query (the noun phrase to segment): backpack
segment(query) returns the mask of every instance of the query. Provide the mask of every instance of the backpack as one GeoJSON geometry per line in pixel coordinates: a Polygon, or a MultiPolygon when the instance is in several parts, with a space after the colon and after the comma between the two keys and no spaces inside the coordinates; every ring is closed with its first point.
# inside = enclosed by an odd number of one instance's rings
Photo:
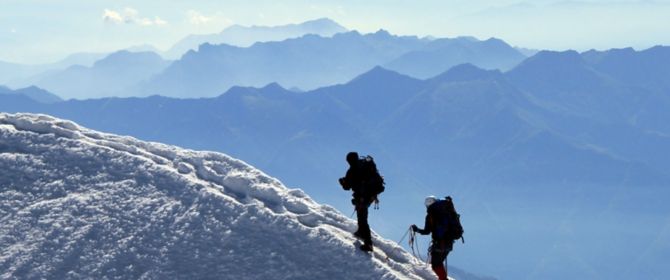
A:
{"type": "Polygon", "coordinates": [[[456,240],[461,239],[464,244],[463,235],[464,231],[460,221],[460,215],[456,211],[452,200],[450,196],[446,196],[444,200],[439,200],[429,207],[428,212],[433,218],[436,236],[442,238],[449,240],[456,240]]]}
{"type": "Polygon", "coordinates": [[[367,156],[361,157],[359,161],[360,161],[361,170],[363,170],[363,175],[365,188],[368,193],[371,197],[375,197],[381,193],[385,191],[385,183],[383,177],[379,173],[373,158],[368,155],[367,156]]]}

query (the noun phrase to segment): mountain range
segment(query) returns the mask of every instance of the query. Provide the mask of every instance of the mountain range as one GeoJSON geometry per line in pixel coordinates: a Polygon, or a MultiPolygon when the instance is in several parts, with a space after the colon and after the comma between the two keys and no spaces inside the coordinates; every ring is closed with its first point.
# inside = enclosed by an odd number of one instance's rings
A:
{"type": "MultiPolygon", "coordinates": [[[[493,38],[483,41],[468,37],[434,39],[393,35],[383,30],[369,34],[361,34],[356,31],[346,32],[335,23],[325,18],[300,24],[276,27],[232,27],[215,36],[193,37],[196,42],[203,42],[194,50],[189,50],[176,60],[170,61],[163,59],[156,52],[123,50],[109,54],[89,65],[74,64],[65,68],[40,66],[41,72],[20,70],[25,66],[0,68],[0,84],[5,79],[7,85],[16,88],[34,85],[54,93],[66,99],[75,98],[80,99],[106,97],[121,97],[158,95],[183,98],[210,97],[218,96],[234,86],[246,86],[259,87],[275,82],[293,90],[302,91],[346,82],[376,66],[380,66],[421,79],[432,77],[458,64],[470,63],[482,68],[508,70],[526,57],[501,40],[493,38]],[[221,44],[221,38],[246,37],[256,40],[279,40],[258,42],[241,46],[221,44]]],[[[133,50],[143,50],[148,48],[140,47],[133,50]]]]}
{"type": "Polygon", "coordinates": [[[90,67],[75,65],[61,71],[48,73],[41,76],[34,84],[64,97],[81,99],[114,96],[120,97],[137,96],[137,84],[148,79],[159,73],[171,63],[163,59],[154,52],[139,52],[119,51],[108,55],[97,61],[90,67]]]}
{"type": "MultiPolygon", "coordinates": [[[[297,24],[291,24],[280,26],[253,26],[249,27],[236,25],[227,28],[218,34],[196,35],[190,35],[178,42],[169,50],[164,52],[151,45],[146,44],[128,47],[117,52],[145,53],[151,52],[172,60],[178,59],[189,50],[197,50],[198,46],[205,43],[214,44],[227,44],[246,47],[256,42],[279,41],[290,38],[296,38],[308,34],[314,34],[327,37],[340,32],[344,32],[348,30],[326,17],[297,24]]],[[[0,85],[6,85],[16,88],[26,87],[37,84],[43,79],[55,79],[50,76],[70,76],[77,70],[67,69],[73,66],[93,67],[94,62],[103,59],[110,59],[105,57],[114,52],[104,53],[88,53],[82,52],[72,54],[58,62],[32,65],[6,62],[0,61],[0,85]],[[69,72],[64,74],[58,73],[62,71],[69,72]]],[[[73,81],[67,81],[50,90],[55,92],[62,88],[67,88],[67,84],[73,81]]],[[[153,64],[139,66],[136,62],[129,71],[139,71],[135,68],[147,67],[151,68],[153,64]]],[[[60,92],[62,96],[70,98],[69,92],[60,92]]],[[[124,92],[115,92],[120,95],[124,95],[124,92]]],[[[91,86],[90,90],[95,91],[95,87],[91,86]]],[[[93,98],[98,96],[92,95],[87,98],[93,98]]],[[[123,60],[116,63],[123,63],[123,60]]]]}
{"type": "Polygon", "coordinates": [[[190,35],[182,39],[161,55],[167,58],[172,59],[178,59],[190,50],[197,50],[199,46],[205,43],[214,44],[224,44],[242,47],[248,47],[258,42],[281,41],[291,38],[295,38],[310,34],[319,35],[325,37],[329,37],[337,33],[347,32],[347,29],[327,17],[308,21],[298,24],[291,24],[276,26],[249,26],[233,25],[216,34],[190,35]]]}
{"type": "Polygon", "coordinates": [[[63,70],[73,65],[91,66],[96,61],[103,57],[106,54],[96,53],[74,53],[61,60],[56,62],[36,65],[30,65],[6,62],[0,61],[0,84],[8,85],[14,87],[29,87],[37,77],[45,73],[63,70]]]}
{"type": "Polygon", "coordinates": [[[468,37],[461,37],[453,39],[435,39],[421,48],[404,54],[397,58],[382,65],[386,68],[421,79],[425,79],[433,77],[456,65],[467,63],[472,64],[485,69],[497,69],[505,71],[517,65],[520,61],[524,60],[526,56],[500,39],[493,38],[483,41],[468,37]]]}
{"type": "Polygon", "coordinates": [[[40,88],[34,86],[13,90],[4,86],[0,86],[0,95],[4,95],[10,99],[31,101],[48,104],[55,103],[63,101],[61,98],[54,94],[40,88]]]}
{"type": "Polygon", "coordinates": [[[346,82],[376,66],[387,65],[398,72],[421,77],[436,75],[457,64],[470,63],[486,68],[509,69],[526,57],[502,41],[495,39],[484,41],[465,38],[430,40],[411,36],[395,36],[383,30],[370,34],[361,34],[355,31],[336,34],[331,37],[312,35],[276,42],[257,43],[245,48],[222,44],[218,45],[206,44],[200,45],[197,51],[190,51],[173,63],[161,73],[142,85],[142,93],[176,97],[190,97],[217,96],[233,86],[263,86],[274,81],[285,87],[307,90],[346,82]]]}
{"type": "MultiPolygon", "coordinates": [[[[669,190],[670,128],[667,123],[670,100],[663,75],[626,76],[623,67],[634,66],[634,73],[664,73],[668,70],[667,46],[640,51],[620,50],[581,53],[540,51],[508,71],[486,70],[466,63],[423,81],[378,66],[346,83],[298,93],[272,83],[261,88],[233,87],[216,98],[178,99],[166,97],[90,99],[44,104],[25,99],[15,103],[0,94],[0,111],[24,111],[46,113],[73,120],[96,129],[198,149],[224,151],[281,178],[287,185],[300,187],[317,199],[344,211],[351,206],[336,181],[346,171],[345,154],[352,150],[373,155],[387,182],[387,191],[382,196],[382,212],[370,214],[374,229],[386,235],[401,235],[406,225],[422,221],[421,198],[427,194],[450,194],[456,197],[468,238],[478,242],[457,248],[450,260],[468,270],[505,277],[556,279],[556,275],[605,279],[621,276],[607,267],[627,267],[623,275],[657,278],[669,272],[661,268],[663,249],[655,249],[634,256],[634,262],[624,253],[640,248],[664,248],[670,245],[665,223],[655,217],[670,214],[670,209],[662,199],[669,190]],[[622,218],[634,221],[635,232],[614,230],[622,218]],[[518,255],[506,262],[505,252],[516,251],[518,255]],[[529,246],[518,248],[519,237],[529,246]],[[400,207],[409,203],[417,207],[400,207]]],[[[344,33],[336,36],[360,37],[389,35],[344,33]]]]}

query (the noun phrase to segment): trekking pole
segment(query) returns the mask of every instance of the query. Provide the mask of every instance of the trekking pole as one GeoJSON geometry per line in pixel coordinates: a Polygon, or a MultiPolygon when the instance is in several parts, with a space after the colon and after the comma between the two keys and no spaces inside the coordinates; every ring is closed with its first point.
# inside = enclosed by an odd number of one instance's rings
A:
{"type": "Polygon", "coordinates": [[[353,216],[356,212],[356,208],[355,207],[350,216],[350,218],[353,218],[353,216]]]}

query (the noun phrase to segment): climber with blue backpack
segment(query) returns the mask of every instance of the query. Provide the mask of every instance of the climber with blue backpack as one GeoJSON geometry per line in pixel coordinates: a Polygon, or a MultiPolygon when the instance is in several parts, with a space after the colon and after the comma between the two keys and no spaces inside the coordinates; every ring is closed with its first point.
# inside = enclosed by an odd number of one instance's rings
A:
{"type": "Polygon", "coordinates": [[[431,267],[440,280],[447,280],[447,269],[444,264],[448,254],[452,250],[454,241],[458,239],[463,239],[463,229],[460,222],[460,216],[456,211],[451,197],[448,196],[443,199],[439,199],[434,196],[428,196],[425,200],[425,205],[427,209],[427,214],[425,220],[425,225],[423,229],[419,228],[415,225],[410,226],[413,232],[417,232],[423,235],[431,234],[432,242],[429,251],[431,258],[431,267]]]}

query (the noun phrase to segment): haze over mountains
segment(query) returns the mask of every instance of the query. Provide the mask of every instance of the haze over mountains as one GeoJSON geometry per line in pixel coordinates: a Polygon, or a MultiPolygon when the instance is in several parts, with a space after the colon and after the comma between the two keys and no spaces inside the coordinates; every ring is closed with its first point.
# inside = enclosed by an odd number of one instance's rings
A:
{"type": "Polygon", "coordinates": [[[666,73],[668,47],[656,47],[645,51],[615,50],[600,52],[540,52],[508,71],[486,70],[470,65],[460,65],[430,79],[421,80],[377,67],[344,84],[297,93],[272,83],[262,88],[235,87],[215,98],[178,99],[156,96],[146,98],[74,100],[47,105],[26,98],[20,102],[1,99],[0,110],[40,112],[74,120],[92,128],[198,149],[225,151],[277,176],[289,185],[301,187],[318,200],[348,210],[347,200],[335,181],[347,169],[343,157],[351,149],[374,155],[390,186],[382,199],[382,211],[371,215],[373,228],[387,235],[400,235],[407,225],[422,221],[421,199],[427,194],[452,194],[458,196],[468,239],[478,241],[461,246],[450,260],[472,271],[515,278],[527,277],[549,279],[568,276],[604,279],[621,276],[621,272],[607,269],[612,266],[627,267],[623,275],[657,278],[668,273],[659,263],[670,244],[665,222],[656,218],[670,213],[670,208],[662,200],[670,182],[670,128],[664,120],[669,119],[670,98],[662,75],[626,76],[621,66],[632,65],[644,73],[666,73]],[[609,230],[619,225],[622,218],[634,220],[635,232],[609,230]],[[628,253],[636,248],[655,248],[631,258],[628,253]],[[412,211],[396,206],[416,203],[412,211]],[[527,246],[518,246],[524,236],[538,236],[523,241],[527,246]],[[513,259],[505,255],[512,251],[517,252],[513,259]]]}
{"type": "Polygon", "coordinates": [[[9,99],[22,100],[31,100],[36,102],[49,104],[63,101],[61,98],[49,92],[37,87],[33,86],[16,90],[12,90],[4,86],[0,86],[0,95],[5,95],[5,97],[9,99]]]}
{"type": "Polygon", "coordinates": [[[87,98],[161,95],[173,97],[188,98],[217,96],[234,86],[249,86],[260,87],[272,82],[276,82],[287,88],[306,90],[346,82],[378,65],[418,78],[429,78],[461,63],[470,63],[486,69],[509,69],[525,58],[519,51],[498,39],[490,39],[483,41],[468,37],[433,39],[393,35],[383,30],[370,34],[361,34],[355,31],[349,32],[331,20],[322,19],[295,25],[272,27],[231,27],[216,35],[189,37],[188,42],[202,42],[195,50],[189,50],[173,62],[162,59],[155,53],[147,51],[121,51],[113,53],[89,66],[76,65],[60,70],[54,69],[27,77],[6,79],[13,88],[35,85],[48,90],[66,99],[72,98],[83,99],[87,98]],[[237,37],[265,41],[250,45],[241,41],[237,37]]]}
{"type": "Polygon", "coordinates": [[[216,96],[233,86],[261,86],[275,81],[288,89],[295,87],[306,90],[345,82],[376,66],[389,64],[391,68],[403,73],[420,76],[429,76],[438,74],[455,65],[462,63],[480,64],[487,68],[509,68],[521,61],[525,57],[504,42],[493,39],[482,41],[466,38],[430,40],[406,36],[395,36],[381,30],[372,34],[361,34],[355,31],[337,34],[329,38],[311,35],[279,42],[258,43],[248,48],[243,48],[226,45],[201,45],[197,52],[189,52],[143,86],[143,92],[175,97],[202,96],[216,96]]]}
{"type": "MultiPolygon", "coordinates": [[[[348,31],[344,27],[326,18],[299,23],[273,27],[261,26],[248,27],[236,25],[227,28],[218,34],[202,35],[192,35],[185,38],[166,52],[162,52],[150,45],[133,46],[117,52],[108,53],[75,53],[58,62],[39,65],[25,65],[0,61],[0,85],[7,85],[13,88],[20,88],[36,85],[42,86],[66,98],[92,98],[106,96],[119,96],[142,95],[135,87],[126,87],[110,86],[109,81],[114,79],[121,84],[137,84],[136,78],[130,77],[101,77],[101,74],[109,75],[127,72],[151,74],[156,67],[156,61],[147,60],[147,54],[137,55],[137,61],[128,61],[129,54],[119,55],[119,53],[145,53],[150,52],[172,59],[177,59],[191,49],[197,49],[198,45],[205,43],[216,44],[228,44],[238,46],[247,46],[254,42],[269,41],[278,41],[290,38],[295,38],[307,34],[317,34],[323,36],[330,36],[336,33],[348,31]],[[92,69],[94,62],[103,59],[108,64],[115,64],[113,73],[103,73],[108,70],[92,69]],[[88,96],[80,96],[82,88],[92,94],[88,96]],[[89,82],[76,86],[72,83],[81,83],[82,79],[89,82]]],[[[139,75],[143,79],[149,79],[144,75],[139,75]]]]}
{"type": "Polygon", "coordinates": [[[32,85],[39,76],[52,71],[59,71],[71,66],[74,65],[90,66],[97,60],[103,57],[106,54],[90,53],[75,53],[57,62],[39,65],[27,65],[4,62],[0,61],[0,84],[9,85],[16,87],[23,87],[32,85]]]}
{"type": "Polygon", "coordinates": [[[329,37],[337,33],[347,32],[346,28],[327,18],[322,18],[305,22],[298,24],[291,24],[271,27],[267,26],[248,26],[235,25],[228,27],[219,33],[215,34],[191,35],[188,36],[178,42],[163,54],[166,58],[173,59],[177,59],[190,50],[197,50],[199,46],[205,43],[214,44],[224,44],[241,47],[247,47],[258,42],[281,41],[287,39],[300,37],[309,34],[317,34],[324,37],[329,37]]]}
{"type": "Polygon", "coordinates": [[[113,96],[124,97],[137,95],[137,84],[159,73],[169,65],[170,61],[163,60],[160,56],[152,52],[136,52],[120,51],[111,54],[96,62],[90,67],[75,65],[61,71],[44,75],[35,84],[40,87],[56,93],[66,93],[65,97],[81,99],[113,96]]]}

